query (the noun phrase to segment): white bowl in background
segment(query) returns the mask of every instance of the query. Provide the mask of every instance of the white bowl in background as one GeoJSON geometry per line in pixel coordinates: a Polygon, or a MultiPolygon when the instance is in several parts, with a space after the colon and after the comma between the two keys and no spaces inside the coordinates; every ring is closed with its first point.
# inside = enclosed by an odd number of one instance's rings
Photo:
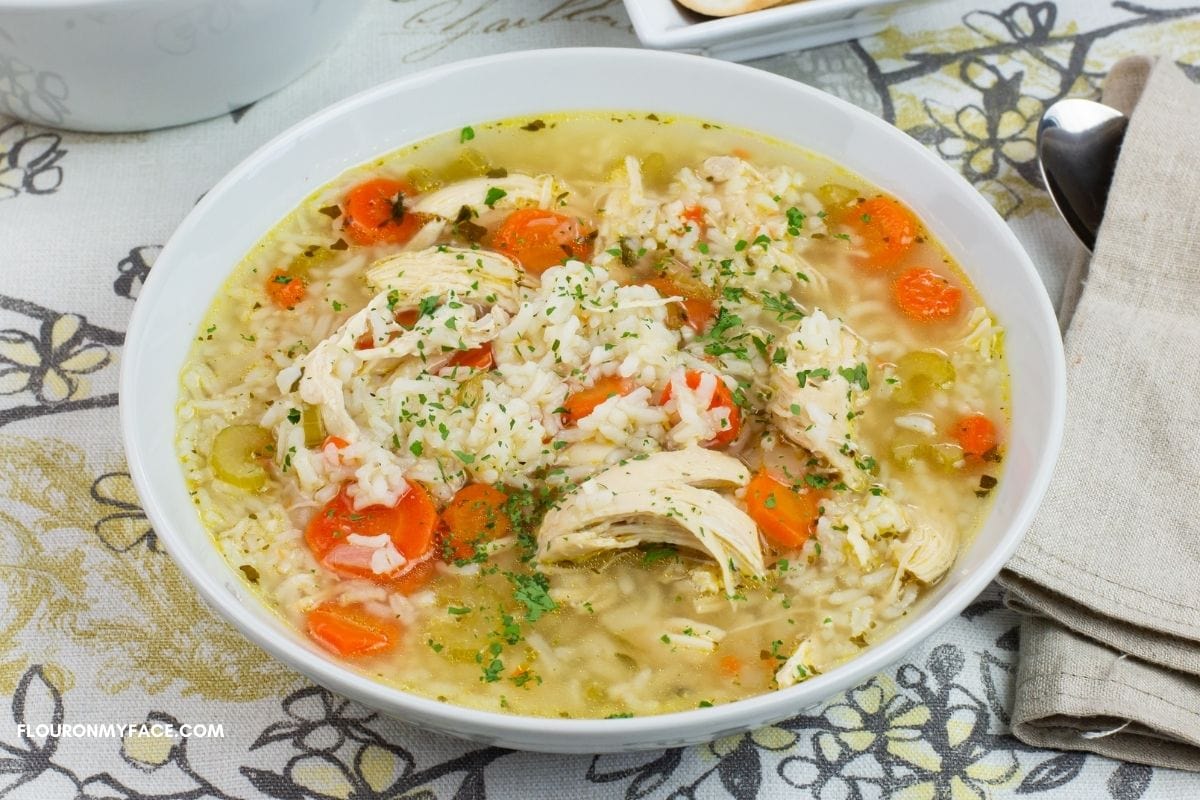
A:
{"type": "Polygon", "coordinates": [[[639,40],[648,47],[697,53],[735,61],[743,61],[865,37],[879,32],[897,15],[934,0],[805,0],[734,16],[718,18],[704,16],[688,10],[674,0],[625,0],[625,6],[639,40]]]}
{"type": "Polygon", "coordinates": [[[191,122],[227,113],[257,100],[298,78],[330,49],[363,7],[365,0],[146,0],[0,0],[0,112],[42,125],[81,131],[106,132],[147,130],[191,122]]]}
{"type": "Polygon", "coordinates": [[[140,294],[126,337],[121,380],[121,417],[130,470],[153,526],[181,568],[210,604],[250,639],[314,681],[366,705],[429,729],[515,748],[565,752],[621,751],[687,745],[785,719],[857,684],[891,664],[961,611],[996,576],[1033,519],[1057,458],[1065,412],[1064,360],[1058,326],[1036,269],[1002,219],[966,181],[920,144],[866,112],[807,86],[751,68],[693,56],[624,49],[566,49],[514,53],[451,64],[378,86],[319,113],[287,131],[246,159],[203,198],[171,237],[140,294]],[[197,517],[174,446],[180,370],[206,311],[231,271],[253,245],[310,193],[351,167],[431,135],[484,121],[585,108],[689,115],[765,133],[832,158],[909,204],[960,263],[1006,329],[1013,419],[1004,475],[985,526],[905,626],[842,667],[793,687],[711,708],[632,719],[580,720],[526,717],[469,709],[421,697],[375,682],[319,649],[265,606],[220,553],[197,517]]]}

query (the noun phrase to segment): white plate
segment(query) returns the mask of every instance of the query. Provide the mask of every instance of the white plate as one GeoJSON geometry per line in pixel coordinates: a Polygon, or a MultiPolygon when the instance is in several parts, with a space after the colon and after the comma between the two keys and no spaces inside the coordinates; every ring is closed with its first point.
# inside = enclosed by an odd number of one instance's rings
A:
{"type": "Polygon", "coordinates": [[[743,61],[872,35],[885,27],[894,15],[934,0],[810,0],[724,18],[713,18],[695,14],[672,0],[625,0],[625,5],[639,40],[648,47],[697,53],[735,61],[743,61]]]}
{"type": "Polygon", "coordinates": [[[963,178],[914,140],[860,109],[807,86],[761,71],[711,59],[641,50],[580,48],[515,53],[451,64],[376,87],[319,113],[289,130],[246,159],[199,202],[170,239],[141,291],[128,329],[121,376],[121,421],[131,474],[154,528],[182,570],[209,603],[253,641],[316,682],[376,709],[434,730],[510,747],[559,752],[600,752],[658,748],[700,742],[781,720],[860,683],[894,662],[957,614],[987,586],[1016,547],[1044,495],[1059,448],[1066,404],[1063,353],[1057,323],[1037,272],[1006,224],[963,178]],[[910,205],[959,262],[1006,329],[1006,345],[1012,372],[1012,423],[1003,478],[985,526],[902,629],[846,664],[794,687],[711,708],[633,719],[579,720],[524,717],[468,709],[420,697],[380,684],[326,654],[264,605],[219,552],[198,518],[174,448],[180,370],[208,308],[234,267],[257,241],[310,193],[351,167],[432,135],[485,121],[583,108],[690,115],[763,132],[832,158],[910,205]]]}

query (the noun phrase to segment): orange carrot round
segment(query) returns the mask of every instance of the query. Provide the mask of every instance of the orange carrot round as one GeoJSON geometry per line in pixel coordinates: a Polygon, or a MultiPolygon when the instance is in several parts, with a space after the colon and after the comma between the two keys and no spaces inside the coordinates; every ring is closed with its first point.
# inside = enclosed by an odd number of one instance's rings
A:
{"type": "MultiPolygon", "coordinates": [[[[730,391],[724,381],[717,377],[717,382],[712,399],[707,409],[724,408],[728,410],[728,426],[721,430],[710,440],[702,444],[706,447],[720,447],[730,444],[738,438],[741,428],[740,411],[730,391]]],[[[685,375],[685,382],[689,389],[694,390],[698,388],[703,373],[697,370],[690,370],[685,375]]],[[[672,387],[669,381],[660,396],[660,405],[665,403],[672,397],[672,387]]]]}
{"type": "Polygon", "coordinates": [[[996,427],[990,419],[982,414],[976,413],[961,418],[955,425],[952,433],[966,455],[978,457],[982,456],[994,448],[998,440],[998,435],[996,427]]]}
{"type": "Polygon", "coordinates": [[[305,281],[300,277],[289,275],[285,270],[275,270],[269,276],[265,285],[267,293],[273,303],[280,308],[291,309],[304,300],[307,294],[307,287],[305,281]]]}
{"type": "Polygon", "coordinates": [[[468,559],[474,555],[476,544],[512,535],[512,522],[505,510],[509,498],[506,493],[489,484],[475,483],[466,485],[458,491],[442,513],[442,523],[445,530],[443,538],[443,551],[448,559],[468,559]]]}
{"type": "Polygon", "coordinates": [[[761,469],[747,485],[745,500],[748,513],[768,539],[784,548],[797,548],[803,545],[813,532],[820,513],[820,505],[823,497],[820,493],[810,490],[797,492],[761,469]]]}
{"type": "Polygon", "coordinates": [[[527,271],[538,274],[569,259],[588,260],[592,252],[591,232],[576,218],[548,210],[533,208],[524,208],[512,212],[493,234],[492,244],[496,249],[518,261],[527,271]]]}
{"type": "Polygon", "coordinates": [[[494,354],[490,343],[486,343],[474,349],[457,351],[449,362],[447,367],[460,367],[474,369],[483,371],[490,370],[494,364],[494,354]]]}
{"type": "Polygon", "coordinates": [[[701,236],[704,236],[707,228],[706,217],[706,211],[703,206],[697,205],[692,205],[683,210],[681,217],[694,227],[698,228],[701,236]]]}
{"type": "Polygon", "coordinates": [[[396,621],[382,618],[368,612],[360,605],[341,606],[328,601],[307,613],[307,625],[310,636],[323,647],[342,657],[354,657],[391,650],[400,642],[401,627],[396,621]]]}
{"type": "Polygon", "coordinates": [[[916,241],[920,225],[915,216],[904,206],[892,198],[879,196],[850,206],[837,214],[836,221],[854,230],[863,240],[863,245],[867,252],[865,266],[883,269],[896,265],[912,248],[916,241]]]}
{"type": "Polygon", "coordinates": [[[589,415],[601,404],[610,397],[627,395],[637,387],[631,380],[615,376],[599,378],[592,387],[581,390],[568,396],[564,402],[564,422],[568,425],[573,425],[589,415]]]}
{"type": "Polygon", "coordinates": [[[958,313],[963,295],[962,290],[937,273],[925,268],[915,268],[905,272],[893,283],[893,298],[898,308],[907,316],[917,321],[928,322],[950,319],[958,313]]]}
{"type": "Polygon", "coordinates": [[[345,487],[310,520],[305,533],[306,542],[318,560],[330,570],[348,577],[360,577],[386,584],[402,576],[432,550],[437,522],[436,508],[428,492],[417,483],[410,483],[408,490],[394,506],[371,505],[357,511],[345,487]],[[390,573],[376,574],[371,565],[372,549],[348,543],[347,538],[351,533],[365,536],[388,535],[396,549],[408,562],[390,573]]]}
{"type": "Polygon", "coordinates": [[[425,222],[421,216],[405,209],[405,200],[417,194],[416,190],[407,182],[385,178],[374,178],[357,185],[349,191],[343,203],[343,209],[346,215],[345,234],[354,244],[367,245],[380,243],[403,244],[412,238],[425,222]]]}

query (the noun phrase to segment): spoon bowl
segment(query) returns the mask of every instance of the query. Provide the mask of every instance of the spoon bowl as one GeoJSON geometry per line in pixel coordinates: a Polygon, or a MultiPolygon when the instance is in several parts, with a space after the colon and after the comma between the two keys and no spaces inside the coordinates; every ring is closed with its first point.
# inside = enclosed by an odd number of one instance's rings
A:
{"type": "Polygon", "coordinates": [[[1045,184],[1056,207],[1078,238],[1090,252],[1094,248],[1128,121],[1124,114],[1108,106],[1089,100],[1072,98],[1058,101],[1046,110],[1039,125],[1038,136],[1038,161],[1045,184]]]}

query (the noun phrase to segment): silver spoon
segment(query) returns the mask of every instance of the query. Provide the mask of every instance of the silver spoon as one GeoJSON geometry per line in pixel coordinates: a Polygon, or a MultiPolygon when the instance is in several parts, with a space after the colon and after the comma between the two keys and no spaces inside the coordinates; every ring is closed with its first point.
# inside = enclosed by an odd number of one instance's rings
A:
{"type": "Polygon", "coordinates": [[[1097,102],[1081,99],[1064,99],[1055,103],[1046,110],[1038,127],[1038,160],[1045,184],[1056,207],[1078,238],[1089,251],[1093,251],[1128,121],[1127,117],[1115,109],[1097,102]]]}

